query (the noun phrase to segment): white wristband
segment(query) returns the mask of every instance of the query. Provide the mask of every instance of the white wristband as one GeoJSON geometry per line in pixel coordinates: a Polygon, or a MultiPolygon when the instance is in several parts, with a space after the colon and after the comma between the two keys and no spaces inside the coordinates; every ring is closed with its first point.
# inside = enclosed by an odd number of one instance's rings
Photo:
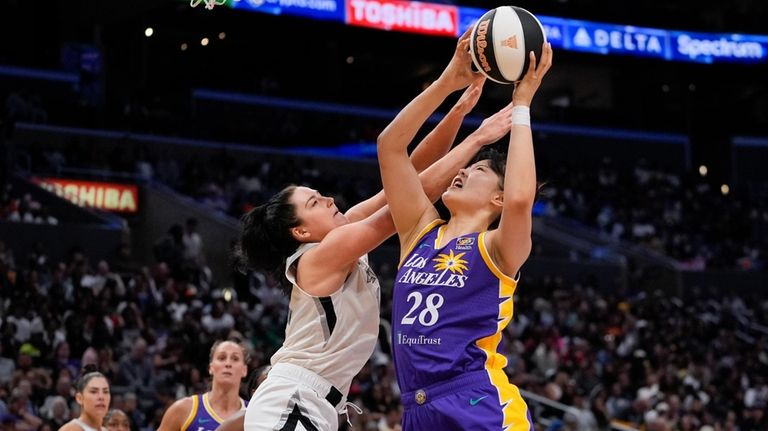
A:
{"type": "Polygon", "coordinates": [[[511,117],[512,125],[523,125],[531,128],[530,115],[530,108],[527,106],[513,106],[511,117]]]}

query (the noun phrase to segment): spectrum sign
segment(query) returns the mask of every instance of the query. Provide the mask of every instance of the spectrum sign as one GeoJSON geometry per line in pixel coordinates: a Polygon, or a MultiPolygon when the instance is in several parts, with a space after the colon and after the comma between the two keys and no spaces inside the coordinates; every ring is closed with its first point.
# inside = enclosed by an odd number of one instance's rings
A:
{"type": "Polygon", "coordinates": [[[127,213],[138,213],[138,190],[137,185],[116,183],[84,181],[61,178],[53,178],[35,177],[31,181],[49,191],[82,207],[89,207],[112,212],[127,213]]]}

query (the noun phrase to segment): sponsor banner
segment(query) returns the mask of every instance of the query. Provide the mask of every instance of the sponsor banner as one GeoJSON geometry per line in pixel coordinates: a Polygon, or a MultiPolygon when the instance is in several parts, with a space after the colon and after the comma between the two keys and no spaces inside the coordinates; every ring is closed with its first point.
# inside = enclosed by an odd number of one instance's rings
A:
{"type": "MultiPolygon", "coordinates": [[[[768,35],[715,34],[673,31],[659,29],[610,24],[537,15],[547,34],[548,41],[557,49],[608,55],[628,55],[669,60],[706,63],[729,62],[755,63],[768,61],[768,35]]],[[[388,30],[458,38],[485,13],[487,9],[400,0],[229,0],[228,4],[234,8],[278,15],[285,14],[346,23],[352,25],[388,30]]]]}
{"type": "Polygon", "coordinates": [[[138,213],[138,189],[136,185],[130,184],[84,181],[59,178],[52,178],[34,177],[32,181],[47,190],[80,206],[94,208],[107,211],[125,213],[138,213]]]}
{"type": "Polygon", "coordinates": [[[300,16],[322,20],[326,20],[344,22],[344,0],[233,0],[228,2],[233,8],[247,10],[275,15],[279,15],[283,14],[295,16],[300,16]]]}
{"type": "Polygon", "coordinates": [[[447,5],[397,0],[346,0],[346,22],[351,25],[398,31],[431,35],[450,36],[455,36],[458,28],[458,7],[447,5]]]}
{"type": "Polygon", "coordinates": [[[564,48],[576,51],[606,54],[625,54],[663,59],[669,59],[669,33],[663,30],[648,28],[586,22],[586,21],[567,20],[567,36],[564,41],[564,48]]]}
{"type": "Polygon", "coordinates": [[[673,60],[691,61],[704,63],[727,62],[742,62],[749,63],[762,62],[768,60],[768,36],[750,36],[734,34],[712,34],[670,31],[672,43],[671,56],[673,60]]]}

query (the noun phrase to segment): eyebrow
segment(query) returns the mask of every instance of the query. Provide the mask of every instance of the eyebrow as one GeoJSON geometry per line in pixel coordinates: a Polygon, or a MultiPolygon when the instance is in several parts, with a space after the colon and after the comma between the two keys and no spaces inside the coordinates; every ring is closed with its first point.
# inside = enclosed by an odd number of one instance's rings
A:
{"type": "Polygon", "coordinates": [[[312,192],[314,193],[314,194],[308,198],[308,199],[305,204],[305,208],[308,207],[309,204],[312,199],[317,199],[317,195],[319,194],[316,190],[312,192]]]}

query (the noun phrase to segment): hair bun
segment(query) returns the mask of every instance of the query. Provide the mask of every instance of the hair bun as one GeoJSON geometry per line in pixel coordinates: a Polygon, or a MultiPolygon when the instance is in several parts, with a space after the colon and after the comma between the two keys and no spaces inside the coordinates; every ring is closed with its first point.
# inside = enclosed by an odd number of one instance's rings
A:
{"type": "Polygon", "coordinates": [[[96,364],[87,364],[83,366],[81,370],[81,374],[83,375],[94,372],[99,372],[99,370],[96,364]]]}

